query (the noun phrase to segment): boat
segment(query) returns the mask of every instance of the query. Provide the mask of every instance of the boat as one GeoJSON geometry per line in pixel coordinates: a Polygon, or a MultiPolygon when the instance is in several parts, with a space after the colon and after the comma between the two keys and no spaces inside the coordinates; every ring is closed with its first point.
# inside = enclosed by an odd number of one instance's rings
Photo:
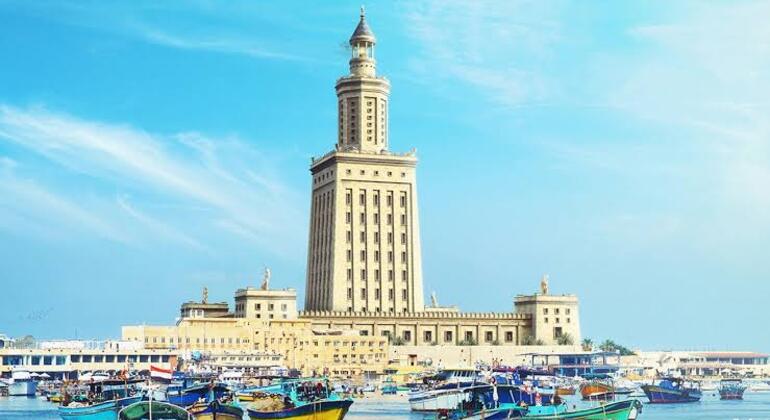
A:
{"type": "Polygon", "coordinates": [[[247,410],[250,420],[270,419],[303,420],[342,420],[347,413],[354,401],[347,399],[325,399],[304,403],[300,405],[286,404],[280,407],[273,406],[269,408],[265,406],[258,408],[249,407],[247,410]]]}
{"type": "Polygon", "coordinates": [[[34,397],[36,394],[37,386],[37,382],[29,371],[22,369],[13,369],[10,382],[8,384],[8,396],[23,396],[34,397]]]}
{"type": "Polygon", "coordinates": [[[383,382],[381,386],[381,393],[384,395],[393,395],[397,394],[398,391],[398,387],[396,383],[390,378],[389,378],[383,382]]]}
{"type": "Polygon", "coordinates": [[[111,419],[124,420],[193,420],[193,415],[183,408],[169,403],[157,401],[140,401],[121,409],[116,417],[111,419]]]}
{"type": "Polygon", "coordinates": [[[264,419],[327,420],[340,420],[344,418],[353,402],[350,398],[341,398],[339,394],[331,390],[328,381],[324,379],[306,380],[289,381],[282,383],[281,393],[261,393],[247,408],[248,417],[253,420],[264,419]]]}
{"type": "MultiPolygon", "coordinates": [[[[591,420],[636,420],[641,413],[643,405],[639,400],[633,399],[622,400],[622,401],[603,403],[594,407],[570,411],[565,408],[559,412],[538,414],[533,410],[539,407],[529,407],[523,418],[535,420],[554,419],[591,420]]],[[[563,404],[559,407],[565,407],[563,404]]]]}
{"type": "Polygon", "coordinates": [[[216,400],[206,403],[197,403],[190,407],[188,410],[196,420],[242,420],[244,413],[243,409],[231,403],[216,400]]]}
{"type": "Polygon", "coordinates": [[[743,400],[743,395],[747,387],[743,383],[741,379],[721,379],[718,389],[720,396],[720,400],[743,400]]]}
{"type": "Polygon", "coordinates": [[[583,376],[583,378],[588,380],[580,385],[580,391],[581,395],[584,400],[604,400],[613,398],[615,394],[615,389],[609,376],[604,374],[588,374],[583,376]]]}
{"type": "Polygon", "coordinates": [[[229,391],[226,385],[219,383],[204,383],[187,387],[180,385],[172,385],[166,388],[166,400],[172,404],[183,407],[188,407],[202,400],[209,402],[223,398],[229,391]]]}
{"type": "Polygon", "coordinates": [[[94,403],[82,402],[72,402],[65,406],[59,406],[58,409],[59,416],[64,420],[115,420],[119,411],[123,408],[141,400],[141,396],[130,397],[94,403]]]}
{"type": "Polygon", "coordinates": [[[663,378],[657,385],[653,384],[642,385],[642,388],[650,403],[656,404],[661,403],[678,403],[695,402],[699,401],[702,395],[701,391],[695,386],[688,386],[682,378],[663,378]]]}
{"type": "Polygon", "coordinates": [[[414,391],[409,394],[409,403],[412,411],[421,412],[435,412],[441,410],[453,410],[465,399],[468,388],[479,384],[483,384],[478,377],[477,369],[460,368],[458,369],[442,369],[436,375],[424,378],[425,389],[414,391]]]}

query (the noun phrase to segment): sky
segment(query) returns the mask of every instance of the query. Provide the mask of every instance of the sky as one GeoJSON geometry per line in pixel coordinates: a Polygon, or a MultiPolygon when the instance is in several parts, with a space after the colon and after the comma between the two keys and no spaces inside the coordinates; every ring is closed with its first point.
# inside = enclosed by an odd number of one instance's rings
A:
{"type": "MultiPolygon", "coordinates": [[[[423,1],[366,1],[367,19],[377,37],[377,71],[391,80],[390,147],[395,151],[417,150],[425,298],[434,290],[442,304],[456,304],[466,311],[511,311],[513,296],[536,292],[541,275],[548,273],[552,292],[579,295],[583,336],[644,349],[720,349],[770,351],[770,334],[764,332],[770,293],[770,3],[766,1],[423,1]]],[[[175,323],[181,301],[198,300],[206,286],[211,300],[232,302],[234,289],[259,284],[264,267],[271,267],[273,287],[293,287],[304,300],[311,157],[327,153],[336,141],[335,79],[348,73],[346,42],[357,24],[360,2],[244,1],[49,1],[0,0],[0,327],[0,333],[51,338],[119,338],[121,325],[175,323]]]]}

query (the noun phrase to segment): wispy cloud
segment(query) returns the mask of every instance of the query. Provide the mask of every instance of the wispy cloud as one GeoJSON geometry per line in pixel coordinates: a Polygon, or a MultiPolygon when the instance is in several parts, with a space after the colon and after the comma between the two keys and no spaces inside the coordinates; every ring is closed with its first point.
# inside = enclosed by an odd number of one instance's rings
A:
{"type": "MultiPolygon", "coordinates": [[[[7,105],[0,105],[0,139],[36,153],[57,164],[67,172],[113,186],[107,199],[154,235],[202,250],[199,239],[178,232],[188,230],[178,224],[179,213],[165,215],[160,210],[151,215],[141,211],[122,194],[129,191],[147,206],[170,203],[193,208],[197,218],[191,222],[204,222],[214,229],[222,219],[240,227],[257,246],[272,246],[271,251],[280,252],[300,236],[295,221],[300,217],[293,192],[279,181],[266,157],[236,138],[211,139],[197,133],[185,133],[168,136],[151,134],[128,126],[90,121],[40,108],[23,109],[7,105]],[[255,171],[260,177],[259,183],[253,180],[255,171]],[[112,199],[116,190],[120,194],[117,200],[112,199]]],[[[104,224],[31,186],[24,188],[18,182],[5,184],[10,196],[32,197],[29,207],[62,209],[61,213],[82,221],[105,235],[111,232],[104,224]]]]}
{"type": "Polygon", "coordinates": [[[437,0],[409,5],[404,28],[421,49],[419,57],[414,59],[412,69],[432,81],[441,76],[468,84],[482,92],[495,102],[507,106],[517,106],[538,103],[548,100],[555,94],[556,82],[543,72],[543,65],[552,59],[553,44],[561,38],[561,29],[559,20],[560,4],[514,1],[485,2],[441,1],[437,0]]]}

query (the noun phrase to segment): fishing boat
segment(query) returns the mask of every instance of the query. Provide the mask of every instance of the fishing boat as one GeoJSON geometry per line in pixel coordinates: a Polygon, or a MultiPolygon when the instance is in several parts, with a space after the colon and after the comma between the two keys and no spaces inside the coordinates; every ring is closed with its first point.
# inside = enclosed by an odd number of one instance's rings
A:
{"type": "Polygon", "coordinates": [[[398,387],[396,383],[390,378],[388,378],[382,383],[381,388],[381,393],[384,395],[396,395],[398,391],[398,387]]]}
{"type": "Polygon", "coordinates": [[[119,411],[123,408],[141,400],[141,396],[130,397],[94,403],[82,402],[72,402],[65,406],[58,406],[58,412],[60,417],[65,420],[115,420],[119,411]]]}
{"type": "Polygon", "coordinates": [[[581,395],[584,400],[604,400],[613,398],[615,394],[615,389],[609,376],[601,374],[591,374],[582,376],[588,380],[580,385],[580,390],[581,395]]]}
{"type": "Polygon", "coordinates": [[[326,399],[303,403],[299,405],[289,404],[285,404],[281,407],[273,407],[269,409],[264,407],[256,408],[249,407],[247,410],[250,420],[270,419],[303,420],[342,420],[347,413],[353,401],[348,399],[338,399],[334,400],[326,399]]]}
{"type": "Polygon", "coordinates": [[[219,383],[204,383],[187,387],[180,385],[172,385],[167,387],[166,394],[167,401],[172,404],[183,407],[188,407],[201,400],[209,402],[223,398],[229,391],[226,385],[219,383]]]}
{"type": "Polygon", "coordinates": [[[702,394],[696,385],[687,386],[684,380],[680,378],[663,378],[657,385],[653,384],[648,384],[641,386],[650,403],[656,404],[661,403],[677,403],[696,402],[700,400],[702,394]]]}
{"type": "Polygon", "coordinates": [[[424,385],[428,387],[425,389],[414,391],[409,394],[409,403],[412,411],[421,412],[435,412],[441,410],[454,410],[465,397],[466,388],[476,385],[480,380],[477,369],[460,368],[458,369],[442,369],[436,375],[424,378],[424,385]]]}
{"type": "Polygon", "coordinates": [[[169,403],[157,401],[140,401],[123,408],[119,412],[117,417],[112,417],[112,419],[125,420],[193,420],[193,415],[183,408],[169,403]]]}
{"type": "Polygon", "coordinates": [[[721,379],[718,389],[720,396],[720,400],[743,400],[743,395],[747,387],[743,384],[741,379],[721,379]]]}
{"type": "Polygon", "coordinates": [[[229,402],[217,401],[213,401],[208,403],[197,403],[192,406],[188,410],[196,420],[242,420],[244,413],[243,409],[229,402]]]}
{"type": "MultiPolygon", "coordinates": [[[[605,403],[599,405],[595,407],[570,411],[564,408],[559,412],[538,414],[533,410],[539,407],[529,407],[523,418],[537,420],[551,419],[596,420],[636,420],[639,416],[642,410],[642,404],[639,400],[633,399],[630,399],[621,401],[605,403]]],[[[566,407],[563,404],[559,407],[566,407]]]]}
{"type": "Polygon", "coordinates": [[[37,385],[37,381],[28,370],[14,368],[11,374],[11,379],[8,385],[8,396],[25,396],[32,397],[36,395],[37,385]]]}
{"type": "Polygon", "coordinates": [[[327,380],[303,380],[282,382],[281,393],[261,393],[247,408],[249,418],[253,420],[264,419],[327,420],[340,420],[344,418],[353,402],[350,398],[343,398],[331,389],[327,380]]]}

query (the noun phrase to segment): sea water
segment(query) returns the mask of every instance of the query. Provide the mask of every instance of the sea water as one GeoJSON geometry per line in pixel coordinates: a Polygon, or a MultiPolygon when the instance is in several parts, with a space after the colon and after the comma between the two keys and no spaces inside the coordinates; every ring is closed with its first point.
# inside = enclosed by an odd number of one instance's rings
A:
{"type": "MultiPolygon", "coordinates": [[[[639,420],[669,420],[692,419],[721,420],[770,420],[770,393],[747,393],[743,401],[721,401],[715,394],[707,394],[700,402],[683,404],[655,405],[645,404],[639,420]]],[[[375,397],[370,398],[356,399],[345,419],[350,420],[424,420],[434,418],[429,415],[410,413],[406,398],[385,400],[375,397]]],[[[22,420],[59,419],[55,406],[42,398],[8,397],[0,397],[0,420],[22,420]]],[[[640,400],[645,403],[645,397],[640,400]]]]}

